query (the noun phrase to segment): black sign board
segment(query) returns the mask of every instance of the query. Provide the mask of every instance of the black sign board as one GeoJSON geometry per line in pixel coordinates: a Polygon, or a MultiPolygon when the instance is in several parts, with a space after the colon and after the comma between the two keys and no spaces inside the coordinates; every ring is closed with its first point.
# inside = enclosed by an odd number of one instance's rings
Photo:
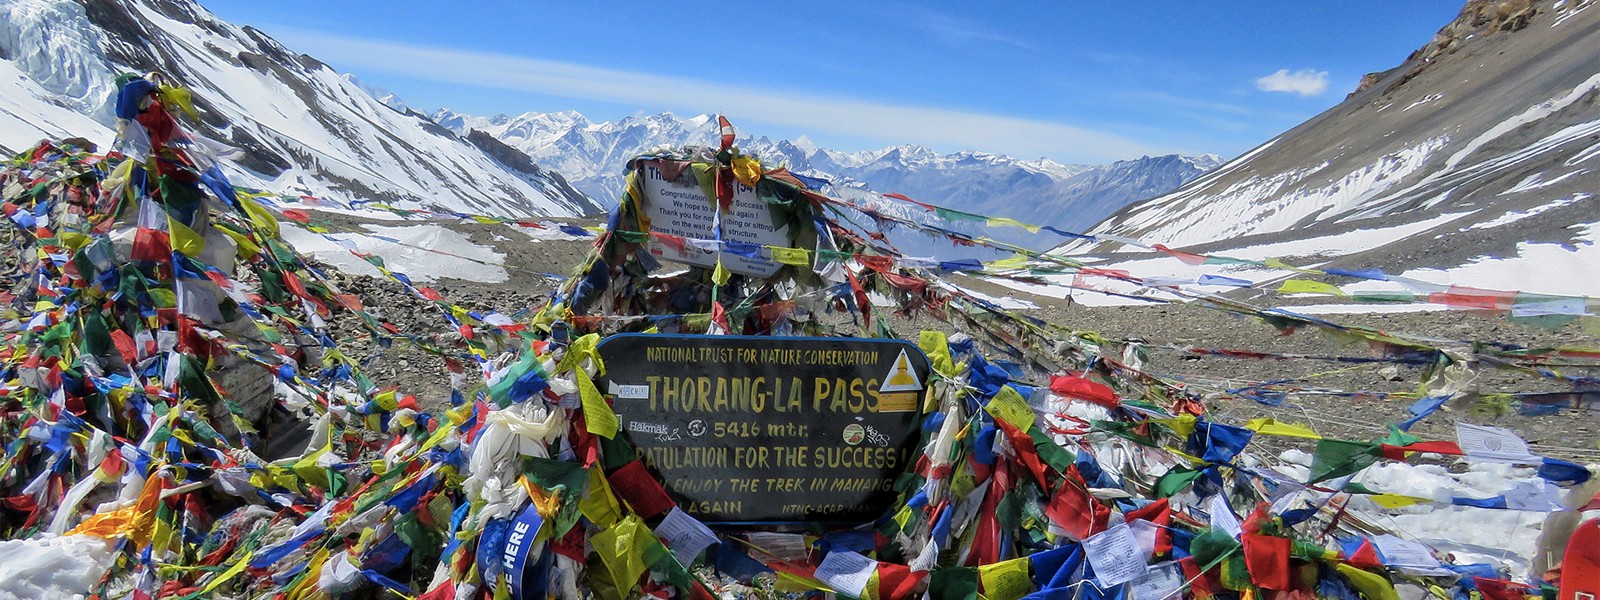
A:
{"type": "Polygon", "coordinates": [[[641,450],[644,460],[682,509],[703,521],[724,523],[823,522],[866,522],[881,516],[894,503],[894,479],[912,467],[917,453],[923,388],[930,372],[927,358],[915,345],[902,340],[882,339],[622,334],[606,338],[598,347],[608,372],[596,383],[612,401],[624,434],[641,450]]]}

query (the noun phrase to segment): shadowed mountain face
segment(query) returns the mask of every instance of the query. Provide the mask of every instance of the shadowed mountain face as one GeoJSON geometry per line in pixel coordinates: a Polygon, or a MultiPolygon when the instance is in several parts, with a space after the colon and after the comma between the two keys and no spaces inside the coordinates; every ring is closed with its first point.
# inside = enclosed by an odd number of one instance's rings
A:
{"type": "MultiPolygon", "coordinates": [[[[1208,251],[1416,222],[1446,215],[1459,216],[1344,259],[1338,263],[1400,268],[1456,266],[1477,257],[1516,254],[1518,242],[1590,243],[1600,217],[1600,75],[1600,10],[1593,1],[1475,1],[1399,67],[1366,76],[1361,87],[1342,103],[1172,193],[1125,208],[1099,224],[1093,231],[1208,251]]],[[[1106,250],[1078,242],[1063,247],[1064,251],[1106,250]]]]}
{"type": "Polygon", "coordinates": [[[230,25],[189,0],[0,0],[0,147],[25,149],[40,138],[81,136],[105,147],[114,138],[115,77],[125,72],[161,71],[193,92],[197,116],[190,128],[218,145],[219,155],[241,150],[229,174],[236,184],[342,200],[375,200],[442,209],[509,216],[578,215],[594,212],[598,207],[559,176],[510,148],[470,143],[389,97],[381,100],[349,76],[342,76],[312,57],[293,52],[257,29],[230,25]]]}

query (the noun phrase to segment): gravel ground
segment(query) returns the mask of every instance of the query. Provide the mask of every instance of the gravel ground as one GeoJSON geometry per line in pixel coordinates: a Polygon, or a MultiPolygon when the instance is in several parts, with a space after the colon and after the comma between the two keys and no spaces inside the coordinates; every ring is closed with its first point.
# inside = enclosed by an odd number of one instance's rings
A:
{"type": "MultiPolygon", "coordinates": [[[[1387,394],[1418,392],[1423,373],[1419,366],[1338,363],[1328,360],[1266,360],[1197,355],[1182,349],[1189,347],[1337,357],[1366,357],[1372,355],[1367,345],[1342,343],[1313,329],[1285,335],[1263,322],[1192,304],[1125,307],[1089,307],[1059,299],[1015,293],[1040,307],[1023,312],[1070,330],[1097,332],[1109,338],[1143,340],[1149,357],[1146,369],[1211,397],[1207,404],[1215,419],[1234,424],[1261,417],[1303,423],[1329,438],[1375,441],[1386,434],[1386,424],[1405,420],[1411,398],[1383,397],[1387,394]],[[1304,388],[1276,407],[1216,392],[1252,382],[1287,379],[1304,388]],[[1356,397],[1319,392],[1369,392],[1356,397]]],[[[1600,413],[1566,408],[1557,414],[1533,417],[1518,415],[1515,406],[1495,408],[1481,396],[1498,393],[1572,391],[1570,383],[1515,371],[1483,369],[1466,387],[1471,393],[1418,424],[1411,432],[1426,439],[1453,439],[1457,420],[1511,428],[1525,437],[1539,454],[1583,462],[1600,462],[1600,413]]],[[[534,241],[500,230],[510,226],[451,222],[446,225],[502,252],[512,280],[499,285],[447,279],[431,286],[469,310],[497,310],[506,314],[539,306],[557,285],[541,273],[568,274],[590,249],[590,241],[534,241]]],[[[1553,331],[1516,324],[1505,317],[1450,311],[1330,316],[1332,322],[1449,341],[1440,346],[1468,347],[1471,341],[1512,343],[1530,347],[1558,346],[1600,348],[1600,341],[1574,324],[1553,331]]],[[[431,406],[440,406],[449,398],[449,380],[443,358],[403,344],[374,345],[353,317],[342,317],[334,322],[345,353],[363,359],[371,377],[381,386],[397,386],[431,406]]],[[[335,273],[337,284],[361,297],[370,309],[414,334],[430,336],[446,347],[455,341],[438,308],[407,293],[395,282],[335,273]]],[[[918,329],[960,330],[955,326],[926,317],[891,319],[891,326],[902,335],[914,335],[918,329]]],[[[1262,451],[1312,447],[1309,441],[1262,436],[1257,443],[1262,451]]],[[[1006,295],[1007,290],[986,282],[964,278],[960,283],[992,295],[1006,295]]],[[[1564,375],[1599,376],[1595,368],[1565,368],[1564,375]]],[[[355,218],[330,216],[330,220],[361,221],[355,218]]]]}

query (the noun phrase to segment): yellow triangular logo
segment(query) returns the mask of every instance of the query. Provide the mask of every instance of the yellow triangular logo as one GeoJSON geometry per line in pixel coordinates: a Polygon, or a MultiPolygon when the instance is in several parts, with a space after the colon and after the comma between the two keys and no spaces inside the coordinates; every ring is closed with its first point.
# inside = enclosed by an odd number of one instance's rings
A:
{"type": "Polygon", "coordinates": [[[921,391],[923,387],[910,362],[906,351],[903,347],[900,353],[891,368],[888,374],[884,377],[880,392],[921,391]]]}

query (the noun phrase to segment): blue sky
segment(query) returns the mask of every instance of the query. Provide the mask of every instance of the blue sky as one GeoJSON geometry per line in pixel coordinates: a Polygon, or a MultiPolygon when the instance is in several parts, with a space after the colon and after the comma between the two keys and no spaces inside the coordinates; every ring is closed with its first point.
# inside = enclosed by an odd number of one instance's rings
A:
{"type": "Polygon", "coordinates": [[[935,2],[913,3],[815,2],[786,6],[771,2],[622,4],[609,2],[532,3],[509,1],[418,2],[202,0],[206,6],[231,23],[256,26],[292,48],[394,93],[421,110],[445,107],[472,114],[575,110],[596,121],[669,111],[682,115],[724,113],[745,133],[776,138],[806,135],[820,145],[849,151],[916,142],[944,152],[972,149],[1069,162],[1099,163],[1172,152],[1238,155],[1339,102],[1365,73],[1394,67],[1460,11],[1462,0],[1312,2],[1291,0],[1197,3],[935,2]]]}

